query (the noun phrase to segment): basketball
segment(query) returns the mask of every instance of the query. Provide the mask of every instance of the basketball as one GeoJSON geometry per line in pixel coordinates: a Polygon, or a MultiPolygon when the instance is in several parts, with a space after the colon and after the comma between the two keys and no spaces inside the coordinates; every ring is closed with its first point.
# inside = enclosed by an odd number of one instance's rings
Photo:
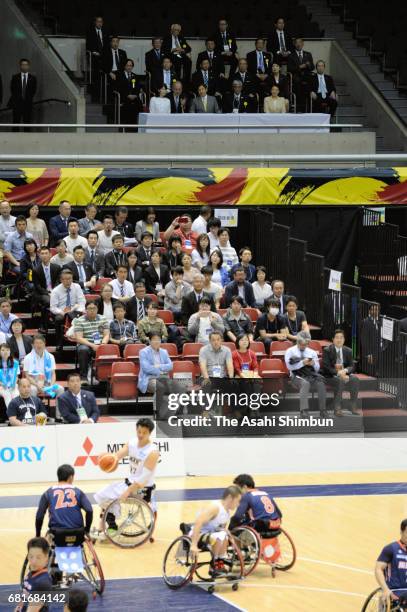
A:
{"type": "Polygon", "coordinates": [[[101,455],[100,455],[98,460],[98,464],[101,470],[109,473],[115,471],[117,467],[118,463],[117,457],[114,455],[110,453],[105,453],[101,455]]]}

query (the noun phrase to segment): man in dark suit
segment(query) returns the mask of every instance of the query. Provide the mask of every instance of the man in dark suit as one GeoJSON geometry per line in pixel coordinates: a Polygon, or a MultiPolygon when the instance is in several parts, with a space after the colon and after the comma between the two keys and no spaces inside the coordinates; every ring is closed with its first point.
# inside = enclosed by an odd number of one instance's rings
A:
{"type": "Polygon", "coordinates": [[[322,59],[316,62],[316,74],[313,74],[310,81],[311,96],[313,101],[312,111],[318,113],[330,113],[331,116],[334,116],[337,108],[337,99],[336,88],[332,77],[325,74],[325,63],[322,59]]]}
{"type": "Polygon", "coordinates": [[[127,54],[125,50],[119,48],[120,42],[120,37],[116,36],[112,36],[110,40],[110,45],[104,50],[102,58],[102,69],[109,77],[111,83],[116,81],[118,73],[124,70],[127,60],[127,54]]]}
{"type": "Polygon", "coordinates": [[[49,247],[43,246],[40,250],[40,256],[41,264],[33,269],[33,274],[32,279],[34,286],[34,292],[33,294],[35,306],[40,308],[41,316],[41,330],[46,331],[48,327],[48,311],[50,303],[50,296],[51,290],[55,288],[59,283],[60,268],[57,264],[50,263],[51,255],[49,247]]]}
{"type": "Polygon", "coordinates": [[[97,279],[96,275],[93,270],[92,266],[84,262],[85,258],[85,249],[81,246],[76,246],[73,250],[73,254],[74,260],[67,265],[66,267],[72,270],[74,282],[79,284],[82,289],[85,293],[89,293],[96,283],[97,279]]]}
{"type": "Polygon", "coordinates": [[[172,84],[171,92],[166,96],[169,98],[171,106],[171,114],[181,114],[187,112],[188,102],[188,96],[183,93],[183,85],[181,81],[177,80],[172,84]]]}
{"type": "Polygon", "coordinates": [[[284,18],[280,17],[275,20],[275,28],[271,33],[267,40],[267,48],[268,52],[272,53],[274,60],[281,65],[287,65],[288,58],[294,49],[292,36],[285,30],[285,23],[284,18]]]}
{"type": "Polygon", "coordinates": [[[352,414],[359,415],[357,405],[359,386],[359,379],[354,375],[355,369],[355,363],[352,355],[352,351],[349,347],[344,346],[345,338],[343,330],[338,329],[334,331],[333,344],[324,348],[323,352],[322,373],[325,377],[329,385],[334,386],[334,415],[340,417],[344,416],[341,406],[342,400],[342,394],[345,389],[350,392],[352,414]]]}
{"type": "Polygon", "coordinates": [[[306,110],[306,102],[309,96],[310,81],[314,68],[315,68],[312,55],[310,52],[304,50],[304,40],[296,37],[294,45],[295,49],[288,58],[287,69],[292,75],[293,85],[293,89],[297,99],[297,111],[302,111],[306,110]]]}
{"type": "Polygon", "coordinates": [[[143,232],[140,239],[141,245],[137,248],[136,252],[138,260],[138,264],[144,269],[149,265],[152,253],[156,250],[153,246],[153,235],[149,232],[143,232]]]}
{"type": "Polygon", "coordinates": [[[125,206],[120,206],[115,209],[114,218],[115,222],[114,229],[120,233],[123,238],[134,238],[135,234],[133,225],[128,220],[128,208],[125,206]]]}
{"type": "Polygon", "coordinates": [[[230,30],[226,19],[220,19],[218,23],[218,29],[214,36],[216,51],[220,54],[223,59],[224,64],[230,66],[230,74],[236,71],[238,58],[237,51],[236,37],[230,30]]]}
{"type": "Polygon", "coordinates": [[[134,62],[132,59],[128,59],[123,70],[117,73],[117,77],[113,87],[120,95],[120,123],[125,124],[137,124],[139,112],[143,111],[139,95],[141,87],[136,75],[133,71],[134,66],[134,62]]]}
{"type": "Polygon", "coordinates": [[[265,51],[265,42],[263,38],[257,38],[255,42],[255,50],[248,53],[246,57],[247,63],[247,68],[249,73],[257,75],[257,79],[261,82],[263,82],[267,79],[267,75],[271,74],[271,69],[273,61],[273,55],[269,52],[265,51]]]}
{"type": "Polygon", "coordinates": [[[287,99],[290,99],[290,87],[289,78],[285,75],[281,74],[281,67],[277,62],[273,62],[271,69],[271,74],[267,76],[266,84],[266,88],[267,92],[271,92],[271,88],[275,85],[279,87],[280,95],[281,96],[287,99]]]}
{"type": "Polygon", "coordinates": [[[217,86],[218,84],[218,80],[215,74],[210,68],[210,64],[209,59],[204,58],[201,62],[200,67],[192,76],[192,88],[195,94],[199,93],[198,92],[198,88],[201,84],[206,86],[208,95],[213,96],[218,93],[220,93],[217,86]]]}
{"type": "Polygon", "coordinates": [[[232,84],[232,93],[226,93],[222,99],[222,108],[224,113],[257,113],[257,99],[252,96],[246,96],[242,94],[242,89],[243,85],[241,80],[235,80],[232,84]]]}
{"type": "Polygon", "coordinates": [[[256,76],[248,72],[248,64],[246,58],[240,58],[238,64],[238,70],[233,74],[231,76],[229,80],[230,86],[234,81],[239,80],[242,82],[242,91],[243,95],[254,97],[257,92],[257,87],[256,76]]]}
{"type": "Polygon", "coordinates": [[[215,49],[216,45],[215,41],[213,37],[208,37],[205,43],[206,50],[199,53],[197,57],[196,66],[196,71],[200,68],[202,60],[207,59],[209,60],[209,68],[217,78],[225,76],[225,70],[224,61],[222,56],[220,52],[215,49]]]}
{"type": "Polygon", "coordinates": [[[193,286],[193,290],[183,297],[181,304],[181,320],[183,325],[187,325],[190,317],[195,313],[198,312],[200,300],[205,296],[210,299],[211,305],[211,311],[216,312],[216,307],[212,295],[204,291],[203,292],[204,279],[203,275],[200,274],[195,276],[192,284],[193,286]]]}
{"type": "Polygon", "coordinates": [[[97,99],[99,87],[99,74],[101,67],[102,57],[104,52],[109,46],[109,39],[108,34],[104,26],[103,18],[100,16],[96,16],[92,25],[88,30],[86,34],[86,49],[91,55],[91,66],[88,67],[91,69],[91,84],[90,89],[93,101],[97,99]]]}
{"type": "Polygon", "coordinates": [[[286,305],[288,301],[289,296],[284,293],[285,289],[285,285],[282,280],[274,279],[271,284],[273,293],[271,297],[267,299],[265,303],[265,308],[270,300],[277,300],[279,303],[279,314],[282,315],[286,312],[286,305]]]}
{"type": "Polygon", "coordinates": [[[164,83],[170,92],[172,86],[178,79],[178,77],[172,66],[172,62],[169,57],[165,56],[162,63],[162,66],[155,71],[152,75],[151,82],[151,91],[156,92],[161,88],[164,83]]]}
{"type": "Polygon", "coordinates": [[[152,302],[152,298],[146,296],[146,288],[144,282],[137,282],[134,287],[135,295],[126,303],[126,315],[128,319],[136,323],[141,319],[147,316],[147,309],[148,305],[152,302]]]}
{"type": "Polygon", "coordinates": [[[91,266],[94,274],[99,278],[104,277],[105,261],[105,257],[103,251],[97,247],[98,241],[98,235],[96,230],[90,230],[87,235],[88,246],[85,250],[85,257],[84,262],[91,266]]]}
{"type": "Polygon", "coordinates": [[[382,357],[389,344],[388,340],[382,339],[382,318],[380,315],[380,305],[376,303],[369,304],[368,315],[361,323],[360,335],[361,345],[361,363],[364,371],[373,376],[381,376],[384,366],[382,357]]]}
{"type": "Polygon", "coordinates": [[[123,250],[124,246],[124,238],[119,234],[114,235],[112,240],[113,248],[105,257],[105,273],[106,277],[116,278],[116,270],[119,265],[128,265],[127,256],[123,250]]]}
{"type": "Polygon", "coordinates": [[[66,200],[62,200],[59,205],[59,214],[49,219],[50,246],[55,246],[60,240],[65,238],[68,234],[68,224],[70,220],[74,219],[71,215],[71,204],[66,200]]]}
{"type": "Polygon", "coordinates": [[[81,388],[81,379],[79,373],[72,372],[67,375],[68,388],[64,393],[59,396],[57,401],[59,412],[65,423],[76,424],[92,424],[97,422],[100,416],[100,411],[96,402],[95,395],[88,390],[84,391],[81,388]]]}
{"type": "Polygon", "coordinates": [[[164,54],[162,50],[162,42],[163,42],[161,37],[153,37],[152,40],[152,49],[145,54],[145,65],[146,71],[152,74],[161,68],[163,57],[164,59],[164,54]]]}
{"type": "Polygon", "coordinates": [[[190,79],[192,62],[190,58],[191,48],[185,38],[181,34],[181,25],[174,23],[171,27],[170,33],[163,38],[162,49],[164,54],[171,57],[175,70],[179,78],[181,78],[181,68],[182,70],[182,79],[184,83],[188,83],[190,79]]]}
{"type": "MultiPolygon", "coordinates": [[[[13,116],[12,122],[16,124],[21,123],[31,123],[33,101],[37,88],[37,78],[29,72],[30,68],[30,63],[28,59],[22,58],[19,63],[20,68],[20,72],[12,76],[10,86],[11,96],[7,107],[12,108],[13,116]]],[[[30,128],[25,128],[26,132],[30,128]]]]}
{"type": "Polygon", "coordinates": [[[224,301],[226,307],[229,307],[234,296],[238,295],[243,298],[245,303],[244,307],[253,307],[254,309],[256,303],[251,282],[246,281],[246,272],[242,266],[239,266],[234,269],[233,280],[225,286],[224,301]]]}

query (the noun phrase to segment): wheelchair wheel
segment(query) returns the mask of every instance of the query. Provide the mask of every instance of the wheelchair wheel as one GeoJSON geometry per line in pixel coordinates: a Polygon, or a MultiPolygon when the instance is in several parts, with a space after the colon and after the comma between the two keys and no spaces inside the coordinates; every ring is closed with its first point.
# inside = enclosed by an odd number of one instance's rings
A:
{"type": "Polygon", "coordinates": [[[196,565],[196,559],[190,555],[191,539],[187,536],[183,535],[174,540],[165,553],[163,564],[163,578],[168,587],[172,589],[177,589],[182,587],[192,580],[196,565]]]}
{"type": "Polygon", "coordinates": [[[106,509],[104,515],[104,530],[107,537],[112,543],[123,548],[133,548],[139,546],[149,539],[154,529],[155,517],[153,511],[148,503],[138,497],[130,497],[123,502],[116,500],[111,503],[106,509]],[[118,514],[116,517],[117,530],[110,529],[106,519],[107,514],[111,513],[115,514],[114,510],[118,510],[118,514]]]}
{"type": "Polygon", "coordinates": [[[229,536],[228,557],[225,561],[225,565],[230,566],[230,571],[227,577],[228,580],[238,580],[242,579],[245,575],[245,570],[243,557],[241,553],[240,549],[234,537],[230,533],[229,536]]]}
{"type": "Polygon", "coordinates": [[[22,589],[24,585],[24,580],[27,573],[28,565],[28,556],[26,556],[24,561],[23,564],[20,575],[20,585],[22,589]]]}
{"type": "Polygon", "coordinates": [[[257,566],[260,559],[261,547],[261,543],[259,535],[253,528],[246,526],[238,526],[232,530],[231,534],[233,537],[239,549],[243,559],[244,569],[244,576],[247,576],[253,572],[257,566]]]}
{"type": "Polygon", "coordinates": [[[88,537],[83,541],[82,552],[84,567],[84,576],[92,586],[94,590],[100,595],[103,593],[105,586],[105,581],[103,571],[92,542],[88,537]]]}
{"type": "Polygon", "coordinates": [[[383,599],[382,593],[382,589],[378,588],[371,593],[366,600],[362,608],[362,612],[390,612],[391,608],[391,602],[389,598],[383,599]]]}
{"type": "Polygon", "coordinates": [[[295,563],[297,554],[295,546],[293,541],[289,535],[285,530],[281,528],[281,532],[278,538],[280,549],[280,556],[275,565],[275,569],[282,571],[286,571],[293,567],[295,563]]]}

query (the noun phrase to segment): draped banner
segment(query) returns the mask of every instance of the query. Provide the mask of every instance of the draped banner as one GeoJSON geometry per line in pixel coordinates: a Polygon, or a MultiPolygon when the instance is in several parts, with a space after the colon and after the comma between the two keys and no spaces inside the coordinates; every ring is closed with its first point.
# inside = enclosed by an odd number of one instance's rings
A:
{"type": "Polygon", "coordinates": [[[63,198],[78,206],[93,202],[101,206],[130,205],[191,205],[212,204],[235,205],[378,205],[407,203],[407,168],[292,169],[288,168],[190,168],[170,169],[155,167],[149,168],[8,168],[0,169],[0,197],[6,198],[13,204],[26,205],[33,202],[46,206],[56,206],[63,198]]]}

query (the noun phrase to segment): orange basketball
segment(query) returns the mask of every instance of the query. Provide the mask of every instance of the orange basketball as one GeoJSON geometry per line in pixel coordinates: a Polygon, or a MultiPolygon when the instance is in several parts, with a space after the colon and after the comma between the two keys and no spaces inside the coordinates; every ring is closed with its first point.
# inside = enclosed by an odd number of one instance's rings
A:
{"type": "Polygon", "coordinates": [[[109,453],[104,453],[99,456],[98,460],[98,464],[101,470],[108,473],[112,472],[116,470],[118,465],[118,461],[117,457],[113,454],[109,453]]]}

